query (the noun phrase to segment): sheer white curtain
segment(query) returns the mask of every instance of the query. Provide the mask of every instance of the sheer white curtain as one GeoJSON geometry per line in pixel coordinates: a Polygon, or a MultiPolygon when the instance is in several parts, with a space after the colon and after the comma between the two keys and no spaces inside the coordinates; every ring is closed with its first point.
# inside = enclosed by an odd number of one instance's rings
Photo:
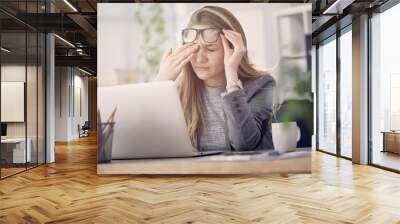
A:
{"type": "Polygon", "coordinates": [[[318,50],[318,61],[319,66],[318,77],[318,95],[319,101],[318,106],[319,120],[318,124],[319,132],[319,137],[318,141],[319,145],[319,149],[332,153],[336,153],[336,80],[336,40],[335,39],[325,44],[320,46],[318,50]]]}

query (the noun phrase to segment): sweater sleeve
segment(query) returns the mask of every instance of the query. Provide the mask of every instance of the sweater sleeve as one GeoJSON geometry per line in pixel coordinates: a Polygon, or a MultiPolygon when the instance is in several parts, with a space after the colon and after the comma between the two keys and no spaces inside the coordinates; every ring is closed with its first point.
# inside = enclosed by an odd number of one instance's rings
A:
{"type": "Polygon", "coordinates": [[[266,121],[270,121],[272,117],[272,105],[275,82],[268,82],[255,93],[248,103],[246,97],[244,90],[240,89],[226,94],[222,97],[224,112],[226,116],[229,140],[233,149],[238,151],[253,150],[259,145],[263,137],[263,125],[265,125],[266,121]]]}

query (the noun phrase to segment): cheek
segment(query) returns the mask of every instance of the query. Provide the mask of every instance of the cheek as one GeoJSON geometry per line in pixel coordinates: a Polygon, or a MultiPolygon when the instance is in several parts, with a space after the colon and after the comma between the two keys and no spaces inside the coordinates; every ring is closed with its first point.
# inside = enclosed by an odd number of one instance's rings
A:
{"type": "Polygon", "coordinates": [[[223,51],[219,51],[217,52],[213,52],[212,56],[211,54],[210,57],[210,62],[211,62],[214,69],[214,70],[219,72],[219,71],[223,70],[224,66],[224,56],[223,51]]]}

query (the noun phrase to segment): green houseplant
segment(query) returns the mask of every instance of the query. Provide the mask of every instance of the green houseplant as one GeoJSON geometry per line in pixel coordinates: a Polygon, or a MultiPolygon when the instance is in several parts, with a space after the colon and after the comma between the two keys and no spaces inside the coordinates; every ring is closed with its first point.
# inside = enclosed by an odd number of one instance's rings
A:
{"type": "MultiPolygon", "coordinates": [[[[308,136],[311,136],[313,131],[313,99],[311,89],[311,73],[308,71],[304,71],[298,64],[285,61],[281,64],[281,76],[283,77],[278,84],[277,88],[283,88],[279,91],[275,91],[277,92],[275,99],[276,102],[273,107],[273,126],[278,126],[282,129],[281,133],[289,133],[292,128],[290,126],[297,125],[301,134],[301,138],[299,147],[304,147],[311,143],[305,143],[310,140],[308,136]],[[287,94],[282,97],[278,94],[287,94]]],[[[272,136],[277,139],[280,137],[272,136]]]]}
{"type": "Polygon", "coordinates": [[[163,51],[161,45],[168,39],[168,35],[166,33],[166,23],[163,17],[164,11],[160,4],[146,4],[140,3],[136,9],[134,13],[135,18],[141,29],[139,33],[143,33],[143,40],[140,46],[139,58],[138,63],[142,70],[146,73],[147,77],[147,82],[151,74],[155,74],[161,59],[163,51]]]}

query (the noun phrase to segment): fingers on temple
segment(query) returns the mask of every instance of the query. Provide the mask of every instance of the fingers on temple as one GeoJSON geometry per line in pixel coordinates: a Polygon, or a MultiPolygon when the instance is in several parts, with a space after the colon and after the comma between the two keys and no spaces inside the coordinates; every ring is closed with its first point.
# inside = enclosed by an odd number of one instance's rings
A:
{"type": "Polygon", "coordinates": [[[233,45],[235,49],[235,53],[237,51],[239,53],[247,51],[244,45],[242,37],[239,33],[232,31],[226,31],[226,37],[233,45]]]}
{"type": "Polygon", "coordinates": [[[220,34],[224,50],[224,51],[228,51],[230,49],[227,38],[222,34],[220,34]]]}
{"type": "Polygon", "coordinates": [[[240,43],[237,37],[232,34],[227,32],[225,35],[226,39],[227,39],[232,43],[235,48],[239,47],[240,45],[240,43]]]}

